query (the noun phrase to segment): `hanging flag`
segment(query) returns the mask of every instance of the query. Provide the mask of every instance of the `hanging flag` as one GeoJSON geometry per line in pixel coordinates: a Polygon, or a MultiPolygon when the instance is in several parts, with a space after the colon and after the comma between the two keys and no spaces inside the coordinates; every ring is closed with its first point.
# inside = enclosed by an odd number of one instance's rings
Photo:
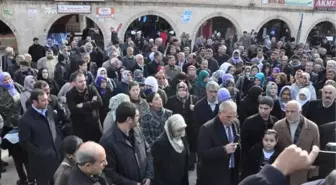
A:
{"type": "Polygon", "coordinates": [[[303,17],[304,13],[301,13],[301,17],[298,31],[296,41],[296,43],[299,43],[302,29],[303,17]]]}

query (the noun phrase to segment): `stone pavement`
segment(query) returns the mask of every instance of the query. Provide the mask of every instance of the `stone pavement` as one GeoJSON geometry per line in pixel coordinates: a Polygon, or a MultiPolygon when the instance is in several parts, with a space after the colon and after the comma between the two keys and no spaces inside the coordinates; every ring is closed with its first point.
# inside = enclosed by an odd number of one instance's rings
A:
{"type": "MultiPolygon", "coordinates": [[[[11,157],[8,157],[8,152],[7,150],[3,150],[2,153],[2,158],[4,161],[9,163],[9,166],[6,167],[6,172],[2,174],[2,179],[1,177],[0,184],[3,185],[16,185],[16,181],[18,180],[18,176],[15,168],[14,163],[11,157]]],[[[195,185],[196,179],[196,172],[194,171],[190,172],[189,173],[189,184],[191,185],[195,185]]]]}

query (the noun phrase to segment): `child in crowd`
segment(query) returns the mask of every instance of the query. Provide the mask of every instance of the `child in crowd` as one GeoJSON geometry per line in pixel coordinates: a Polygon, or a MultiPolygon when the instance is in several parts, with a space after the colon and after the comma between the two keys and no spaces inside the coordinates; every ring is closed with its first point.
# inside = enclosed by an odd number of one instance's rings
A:
{"type": "Polygon", "coordinates": [[[278,136],[276,131],[272,129],[267,129],[269,130],[266,130],[263,138],[262,143],[263,144],[259,143],[252,147],[253,148],[249,151],[247,156],[243,164],[243,166],[241,176],[241,180],[251,175],[258,173],[264,166],[268,164],[272,164],[280,153],[276,146],[278,141],[278,136]]]}

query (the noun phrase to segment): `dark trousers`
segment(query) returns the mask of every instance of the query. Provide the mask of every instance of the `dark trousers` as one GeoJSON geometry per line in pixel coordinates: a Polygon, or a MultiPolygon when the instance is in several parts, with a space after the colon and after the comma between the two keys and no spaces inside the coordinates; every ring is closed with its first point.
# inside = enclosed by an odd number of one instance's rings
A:
{"type": "Polygon", "coordinates": [[[38,179],[36,179],[36,185],[53,185],[53,180],[38,179]]]}
{"type": "MultiPolygon", "coordinates": [[[[27,169],[28,169],[28,159],[26,154],[21,148],[19,144],[11,144],[8,149],[10,154],[13,158],[16,169],[19,177],[20,181],[26,181],[27,179],[27,175],[25,171],[27,171],[27,173],[29,173],[27,169]]],[[[29,179],[30,182],[34,181],[30,179],[29,179]]],[[[29,174],[28,175],[29,177],[29,174]]]]}

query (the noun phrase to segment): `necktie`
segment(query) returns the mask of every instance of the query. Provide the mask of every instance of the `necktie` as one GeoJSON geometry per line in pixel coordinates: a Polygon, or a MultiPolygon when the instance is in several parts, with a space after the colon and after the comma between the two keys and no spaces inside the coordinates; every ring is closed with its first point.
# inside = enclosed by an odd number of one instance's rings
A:
{"type": "MultiPolygon", "coordinates": [[[[228,126],[226,127],[227,129],[228,136],[228,140],[230,143],[234,142],[234,139],[232,133],[232,126],[228,126]]],[[[234,153],[232,153],[230,157],[229,166],[229,168],[234,168],[235,161],[234,160],[234,153]]]]}

